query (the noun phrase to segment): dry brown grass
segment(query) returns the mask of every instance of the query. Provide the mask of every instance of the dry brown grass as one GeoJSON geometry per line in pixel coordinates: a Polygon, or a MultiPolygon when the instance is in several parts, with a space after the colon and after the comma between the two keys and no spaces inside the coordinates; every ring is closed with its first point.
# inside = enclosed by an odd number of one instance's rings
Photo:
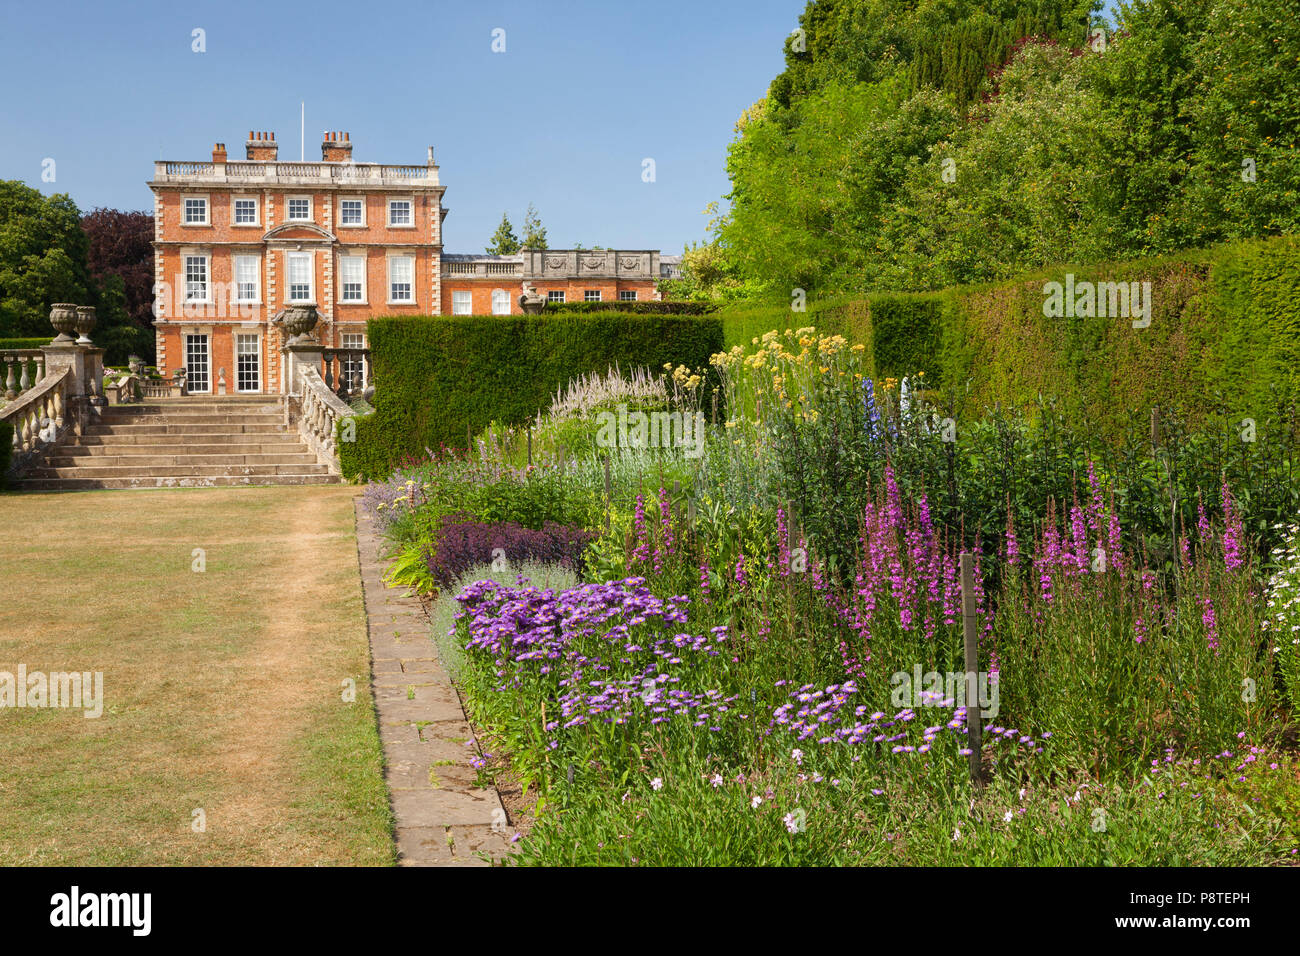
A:
{"type": "Polygon", "coordinates": [[[102,671],[106,701],[103,716],[91,720],[72,710],[0,710],[0,732],[6,751],[0,770],[1,864],[391,864],[391,821],[369,688],[369,656],[353,529],[352,487],[306,486],[0,496],[0,524],[7,538],[0,555],[0,670],[102,671]],[[357,682],[356,704],[343,703],[341,684],[348,677],[357,682]],[[194,832],[191,813],[202,808],[207,832],[194,832]],[[196,547],[204,550],[206,571],[192,571],[196,547]]]}

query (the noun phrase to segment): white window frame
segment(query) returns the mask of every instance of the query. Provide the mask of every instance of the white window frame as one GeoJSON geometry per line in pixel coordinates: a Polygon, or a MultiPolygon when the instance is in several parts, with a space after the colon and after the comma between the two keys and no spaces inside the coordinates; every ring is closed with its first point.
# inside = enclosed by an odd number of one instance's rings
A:
{"type": "Polygon", "coordinates": [[[182,255],[181,259],[184,296],[183,304],[212,304],[213,298],[212,293],[213,289],[211,263],[211,255],[207,253],[188,252],[182,255]],[[203,280],[204,293],[202,299],[192,296],[190,290],[190,260],[202,261],[203,265],[203,280]]]}
{"type": "Polygon", "coordinates": [[[507,315],[511,314],[511,300],[509,291],[501,288],[496,288],[492,290],[492,301],[491,311],[493,315],[507,315]]]}
{"type": "Polygon", "coordinates": [[[181,342],[182,346],[182,367],[186,369],[187,373],[186,391],[198,394],[212,394],[214,389],[213,374],[213,335],[209,329],[183,329],[181,342]],[[200,392],[192,388],[193,378],[189,375],[190,363],[190,337],[201,337],[205,340],[204,349],[206,360],[205,378],[207,387],[200,392]]]}
{"type": "Polygon", "coordinates": [[[341,254],[339,258],[338,279],[338,300],[341,305],[368,305],[367,257],[363,254],[341,254]],[[346,261],[356,261],[360,263],[361,273],[361,281],[360,298],[352,299],[346,297],[346,284],[347,278],[345,265],[346,261]]]}
{"type": "Polygon", "coordinates": [[[388,255],[386,263],[386,288],[387,304],[394,305],[416,304],[416,257],[412,255],[388,255]],[[408,298],[397,299],[393,297],[394,276],[393,271],[394,264],[399,261],[408,262],[410,268],[409,277],[410,293],[408,298]]]}
{"type": "Polygon", "coordinates": [[[310,195],[292,195],[285,198],[285,223],[310,222],[314,222],[313,209],[313,197],[310,195]],[[293,202],[307,202],[307,216],[304,218],[292,216],[291,211],[293,202]]]}
{"type": "Polygon", "coordinates": [[[233,333],[232,339],[235,383],[237,393],[248,394],[254,394],[263,392],[263,372],[262,337],[258,331],[247,331],[236,328],[233,333]],[[257,387],[250,389],[242,388],[240,380],[239,358],[243,354],[255,354],[257,358],[257,387]],[[240,345],[241,337],[254,338],[257,347],[253,353],[241,352],[240,345]]]}
{"type": "Polygon", "coordinates": [[[261,218],[260,214],[261,204],[257,195],[244,195],[236,194],[231,197],[230,214],[231,226],[237,228],[256,228],[261,226],[261,218]],[[237,206],[238,202],[252,202],[254,218],[252,222],[239,222],[237,215],[237,206]]]}
{"type": "Polygon", "coordinates": [[[182,194],[181,201],[180,218],[182,227],[207,227],[211,225],[211,202],[208,194],[182,194]],[[203,205],[203,214],[204,218],[200,221],[190,221],[188,217],[188,203],[194,201],[201,201],[203,205]]]}
{"type": "Polygon", "coordinates": [[[232,276],[234,284],[234,296],[233,301],[240,304],[261,304],[261,258],[258,254],[244,253],[237,253],[231,256],[232,276]],[[253,293],[251,297],[243,297],[240,293],[240,260],[253,261],[253,293]]]}
{"type": "Polygon", "coordinates": [[[550,302],[563,303],[566,301],[565,296],[565,292],[562,290],[549,290],[547,293],[547,301],[550,302]]]}
{"type": "Polygon", "coordinates": [[[415,229],[415,203],[413,197],[405,196],[389,196],[386,201],[386,215],[388,228],[405,229],[415,229]],[[393,218],[393,207],[394,203],[406,203],[409,208],[409,222],[403,223],[394,223],[393,218]]]}
{"type": "Polygon", "coordinates": [[[473,295],[472,290],[452,290],[452,315],[473,315],[473,295]],[[467,303],[463,309],[457,301],[467,303]]]}
{"type": "MultiPolygon", "coordinates": [[[[340,346],[344,349],[350,349],[363,350],[367,348],[365,332],[340,332],[340,346]]],[[[361,387],[365,389],[369,385],[367,376],[366,363],[364,358],[358,360],[350,360],[345,357],[340,364],[340,375],[347,375],[351,370],[351,362],[354,361],[358,364],[361,377],[361,387]]]]}
{"type": "Polygon", "coordinates": [[[365,228],[367,224],[367,204],[364,196],[345,196],[340,197],[336,221],[340,228],[365,228]],[[343,202],[356,202],[360,204],[361,208],[361,221],[358,223],[345,223],[343,220],[343,202]]]}
{"type": "Polygon", "coordinates": [[[295,252],[286,252],[285,271],[285,285],[286,301],[293,304],[315,302],[314,291],[314,254],[310,252],[295,252]],[[307,264],[308,274],[308,291],[306,297],[295,297],[293,293],[294,283],[292,279],[293,262],[305,260],[307,264]]]}
{"type": "Polygon", "coordinates": [[[619,290],[618,295],[618,301],[638,301],[638,297],[637,290],[619,290]]]}
{"type": "Polygon", "coordinates": [[[583,302],[602,302],[602,292],[598,289],[595,290],[585,289],[583,302]]]}

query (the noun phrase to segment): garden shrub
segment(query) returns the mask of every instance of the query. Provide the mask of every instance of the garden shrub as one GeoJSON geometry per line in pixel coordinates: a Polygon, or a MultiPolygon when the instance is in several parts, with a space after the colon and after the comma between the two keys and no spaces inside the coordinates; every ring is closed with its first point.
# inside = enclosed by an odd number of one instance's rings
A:
{"type": "Polygon", "coordinates": [[[617,364],[626,369],[643,366],[658,370],[668,362],[703,368],[723,344],[722,322],[715,317],[630,315],[613,311],[583,315],[511,316],[384,317],[368,323],[376,386],[375,413],[356,422],[355,442],[340,442],[340,459],[345,475],[375,478],[386,476],[402,457],[445,446],[464,448],[468,428],[477,431],[493,420],[520,424],[548,406],[557,389],[575,376],[617,364]]]}
{"type": "Polygon", "coordinates": [[[511,522],[481,522],[461,514],[444,516],[437,533],[424,553],[432,581],[441,588],[450,588],[471,568],[491,559],[500,572],[523,562],[534,562],[560,566],[582,575],[582,552],[596,535],[579,527],[546,522],[540,530],[533,530],[511,522]]]}

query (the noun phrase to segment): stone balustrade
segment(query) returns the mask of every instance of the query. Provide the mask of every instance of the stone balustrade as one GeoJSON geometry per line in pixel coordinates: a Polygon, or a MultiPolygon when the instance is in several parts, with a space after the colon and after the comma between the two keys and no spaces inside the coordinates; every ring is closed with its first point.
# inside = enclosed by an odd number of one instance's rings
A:
{"type": "Polygon", "coordinates": [[[228,183],[239,185],[308,185],[324,183],[343,183],[359,185],[417,185],[438,186],[438,167],[431,165],[406,165],[362,163],[316,162],[243,162],[233,161],[224,163],[156,161],[153,184],[228,183]]]}
{"type": "Polygon", "coordinates": [[[81,435],[88,424],[97,419],[107,401],[103,393],[103,350],[94,346],[89,337],[96,324],[95,308],[57,302],[51,309],[50,321],[58,335],[47,346],[33,350],[20,349],[0,351],[0,368],[4,373],[5,404],[0,405],[0,421],[13,426],[11,474],[19,475],[27,468],[37,463],[53,448],[70,435],[81,435]],[[80,333],[74,340],[72,332],[80,333]]]}
{"type": "Polygon", "coordinates": [[[286,414],[291,425],[296,424],[300,435],[316,455],[319,463],[325,465],[333,475],[340,473],[336,434],[339,421],[355,416],[350,407],[330,390],[314,366],[300,364],[297,368],[298,394],[289,396],[286,406],[286,414]]]}
{"type": "Polygon", "coordinates": [[[13,401],[42,379],[45,373],[45,362],[44,353],[39,349],[0,350],[0,378],[4,384],[4,401],[13,401]]]}
{"type": "Polygon", "coordinates": [[[13,425],[13,461],[11,467],[17,471],[40,456],[43,451],[59,442],[67,433],[73,422],[74,405],[79,397],[74,394],[76,379],[74,368],[70,365],[64,365],[54,373],[43,376],[37,384],[27,390],[17,399],[0,408],[0,422],[7,422],[13,425]]]}
{"type": "Polygon", "coordinates": [[[373,377],[369,349],[327,348],[322,350],[324,358],[322,377],[326,387],[333,391],[345,402],[366,392],[372,391],[373,377]]]}

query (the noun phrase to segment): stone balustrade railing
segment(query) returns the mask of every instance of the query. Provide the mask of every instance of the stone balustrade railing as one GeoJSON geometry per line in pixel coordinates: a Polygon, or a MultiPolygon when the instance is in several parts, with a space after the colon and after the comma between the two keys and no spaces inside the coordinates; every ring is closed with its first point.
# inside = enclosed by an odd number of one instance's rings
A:
{"type": "Polygon", "coordinates": [[[67,432],[72,420],[71,405],[75,397],[72,393],[76,378],[72,366],[64,366],[51,374],[43,376],[34,386],[24,392],[20,397],[0,408],[0,421],[13,424],[13,468],[20,468],[28,461],[40,455],[44,449],[57,443],[67,432]]]}
{"type": "Polygon", "coordinates": [[[431,165],[398,165],[390,164],[287,161],[283,162],[231,161],[224,163],[156,161],[153,181],[158,184],[200,182],[219,183],[223,182],[279,184],[286,185],[323,182],[383,185],[393,184],[439,186],[438,167],[431,165]]]}
{"type": "Polygon", "coordinates": [[[373,382],[373,372],[371,366],[369,349],[326,348],[322,350],[324,356],[322,375],[325,386],[336,394],[345,402],[368,391],[373,382]]]}
{"type": "Polygon", "coordinates": [[[0,350],[0,380],[3,380],[4,390],[3,398],[7,401],[13,401],[44,377],[45,369],[45,358],[42,349],[0,350]]]}
{"type": "Polygon", "coordinates": [[[289,396],[285,407],[290,426],[296,424],[300,435],[316,455],[319,463],[327,466],[333,474],[340,474],[336,434],[338,422],[354,416],[353,411],[328,387],[315,367],[301,364],[298,368],[298,394],[289,396]]]}

